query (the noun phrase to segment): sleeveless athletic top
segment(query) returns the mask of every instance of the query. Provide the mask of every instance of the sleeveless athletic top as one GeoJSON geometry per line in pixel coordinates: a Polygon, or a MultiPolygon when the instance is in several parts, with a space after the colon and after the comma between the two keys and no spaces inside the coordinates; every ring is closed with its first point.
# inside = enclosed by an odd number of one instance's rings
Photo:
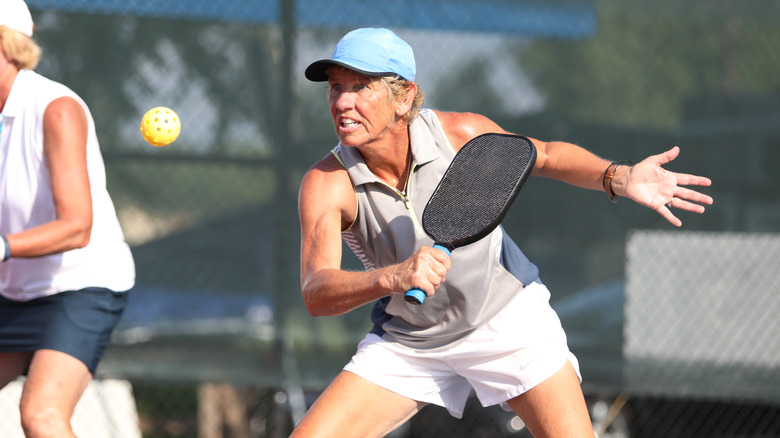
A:
{"type": "Polygon", "coordinates": [[[131,289],[135,280],[135,268],[133,259],[117,219],[113,203],[107,191],[104,164],[95,132],[93,119],[85,103],[71,89],[29,70],[20,70],[2,112],[2,131],[0,135],[0,235],[16,233],[55,220],[56,211],[51,191],[50,178],[43,151],[43,120],[45,110],[53,100],[65,96],[73,97],[84,108],[88,121],[87,162],[92,201],[93,223],[90,241],[86,247],[38,258],[12,258],[0,264],[0,295],[13,300],[24,301],[68,290],[77,290],[89,287],[103,287],[119,292],[131,289]]]}
{"type": "MultiPolygon", "coordinates": [[[[455,249],[451,256],[451,269],[433,297],[427,297],[423,305],[409,305],[402,294],[392,294],[377,301],[372,312],[373,332],[387,340],[415,348],[435,348],[455,342],[492,318],[528,284],[538,280],[538,270],[499,226],[494,232],[475,243],[455,249]]],[[[434,111],[424,109],[409,127],[413,163],[405,194],[379,180],[368,168],[357,149],[339,144],[332,151],[346,169],[355,188],[358,206],[357,215],[352,226],[342,233],[342,238],[362,262],[367,271],[398,263],[408,258],[419,248],[434,243],[421,227],[421,216],[427,202],[455,155],[434,111]]]]}

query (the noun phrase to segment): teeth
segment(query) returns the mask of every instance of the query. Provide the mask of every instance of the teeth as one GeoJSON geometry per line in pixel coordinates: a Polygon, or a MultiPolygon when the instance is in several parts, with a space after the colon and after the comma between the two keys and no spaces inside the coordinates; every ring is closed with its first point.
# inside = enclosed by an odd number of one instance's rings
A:
{"type": "Polygon", "coordinates": [[[348,119],[346,118],[341,121],[342,126],[348,127],[353,126],[358,124],[358,122],[352,119],[348,119]]]}

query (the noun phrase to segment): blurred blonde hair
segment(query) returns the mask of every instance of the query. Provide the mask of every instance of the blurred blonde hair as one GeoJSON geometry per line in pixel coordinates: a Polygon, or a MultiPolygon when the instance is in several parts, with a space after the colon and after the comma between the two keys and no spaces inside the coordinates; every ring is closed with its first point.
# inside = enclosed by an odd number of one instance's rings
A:
{"type": "Polygon", "coordinates": [[[20,69],[34,69],[37,65],[40,59],[41,53],[41,49],[33,39],[22,33],[0,24],[0,44],[4,53],[11,61],[15,65],[20,69]]]}

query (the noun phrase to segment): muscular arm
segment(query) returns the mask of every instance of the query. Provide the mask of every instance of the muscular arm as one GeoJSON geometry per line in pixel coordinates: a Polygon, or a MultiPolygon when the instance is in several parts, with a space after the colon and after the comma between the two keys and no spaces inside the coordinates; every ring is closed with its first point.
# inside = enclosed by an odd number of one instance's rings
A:
{"type": "Polygon", "coordinates": [[[36,227],[7,236],[13,257],[37,257],[61,252],[85,246],[89,241],[92,225],[92,208],[90,187],[87,170],[86,147],[88,132],[88,124],[85,112],[78,102],[69,97],[63,97],[49,103],[44,115],[44,152],[46,165],[50,175],[52,192],[56,215],[54,220],[36,227]]]}
{"type": "MultiPolygon", "coordinates": [[[[544,142],[536,139],[530,138],[537,150],[537,161],[533,171],[533,175],[542,176],[559,180],[580,187],[597,190],[601,190],[601,178],[610,162],[600,158],[584,149],[571,143],[561,142],[544,142]]],[[[485,133],[510,133],[491,120],[479,114],[469,113],[437,112],[445,132],[455,150],[459,150],[468,140],[485,133]]]]}
{"type": "Polygon", "coordinates": [[[383,268],[364,272],[350,272],[341,269],[342,248],[341,233],[354,219],[356,211],[356,199],[353,187],[345,171],[333,156],[328,156],[310,169],[303,178],[299,194],[299,211],[301,226],[301,286],[305,305],[313,316],[338,315],[393,293],[402,293],[416,285],[422,284],[422,289],[431,294],[443,279],[449,266],[449,259],[442,253],[429,248],[423,249],[404,262],[383,268]],[[432,268],[444,264],[446,269],[432,268]]]}
{"type": "MultiPolygon", "coordinates": [[[[613,190],[616,195],[626,197],[657,212],[672,224],[679,227],[682,223],[672,212],[668,206],[696,213],[704,213],[704,205],[709,205],[714,202],[711,197],[682,186],[708,186],[712,183],[708,178],[694,175],[671,172],[661,167],[675,159],[679,153],[679,148],[675,147],[665,152],[645,158],[634,166],[621,166],[613,179],[613,190]]],[[[531,138],[537,150],[537,160],[532,174],[558,180],[582,188],[594,190],[603,190],[603,176],[610,162],[601,158],[581,147],[570,143],[558,141],[546,142],[531,138]]],[[[459,150],[469,139],[481,134],[491,132],[507,132],[486,117],[470,113],[447,113],[437,112],[446,134],[455,149],[459,150]]]]}

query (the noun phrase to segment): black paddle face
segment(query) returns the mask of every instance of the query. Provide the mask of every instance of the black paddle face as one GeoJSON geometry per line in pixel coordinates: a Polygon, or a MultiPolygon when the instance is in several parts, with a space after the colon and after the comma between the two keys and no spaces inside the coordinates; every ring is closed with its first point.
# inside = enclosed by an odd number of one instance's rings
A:
{"type": "Polygon", "coordinates": [[[536,150],[531,141],[525,137],[505,134],[484,134],[473,139],[458,152],[429,201],[423,213],[423,228],[437,242],[454,248],[475,242],[488,234],[501,222],[532,170],[536,160],[536,150]]]}

